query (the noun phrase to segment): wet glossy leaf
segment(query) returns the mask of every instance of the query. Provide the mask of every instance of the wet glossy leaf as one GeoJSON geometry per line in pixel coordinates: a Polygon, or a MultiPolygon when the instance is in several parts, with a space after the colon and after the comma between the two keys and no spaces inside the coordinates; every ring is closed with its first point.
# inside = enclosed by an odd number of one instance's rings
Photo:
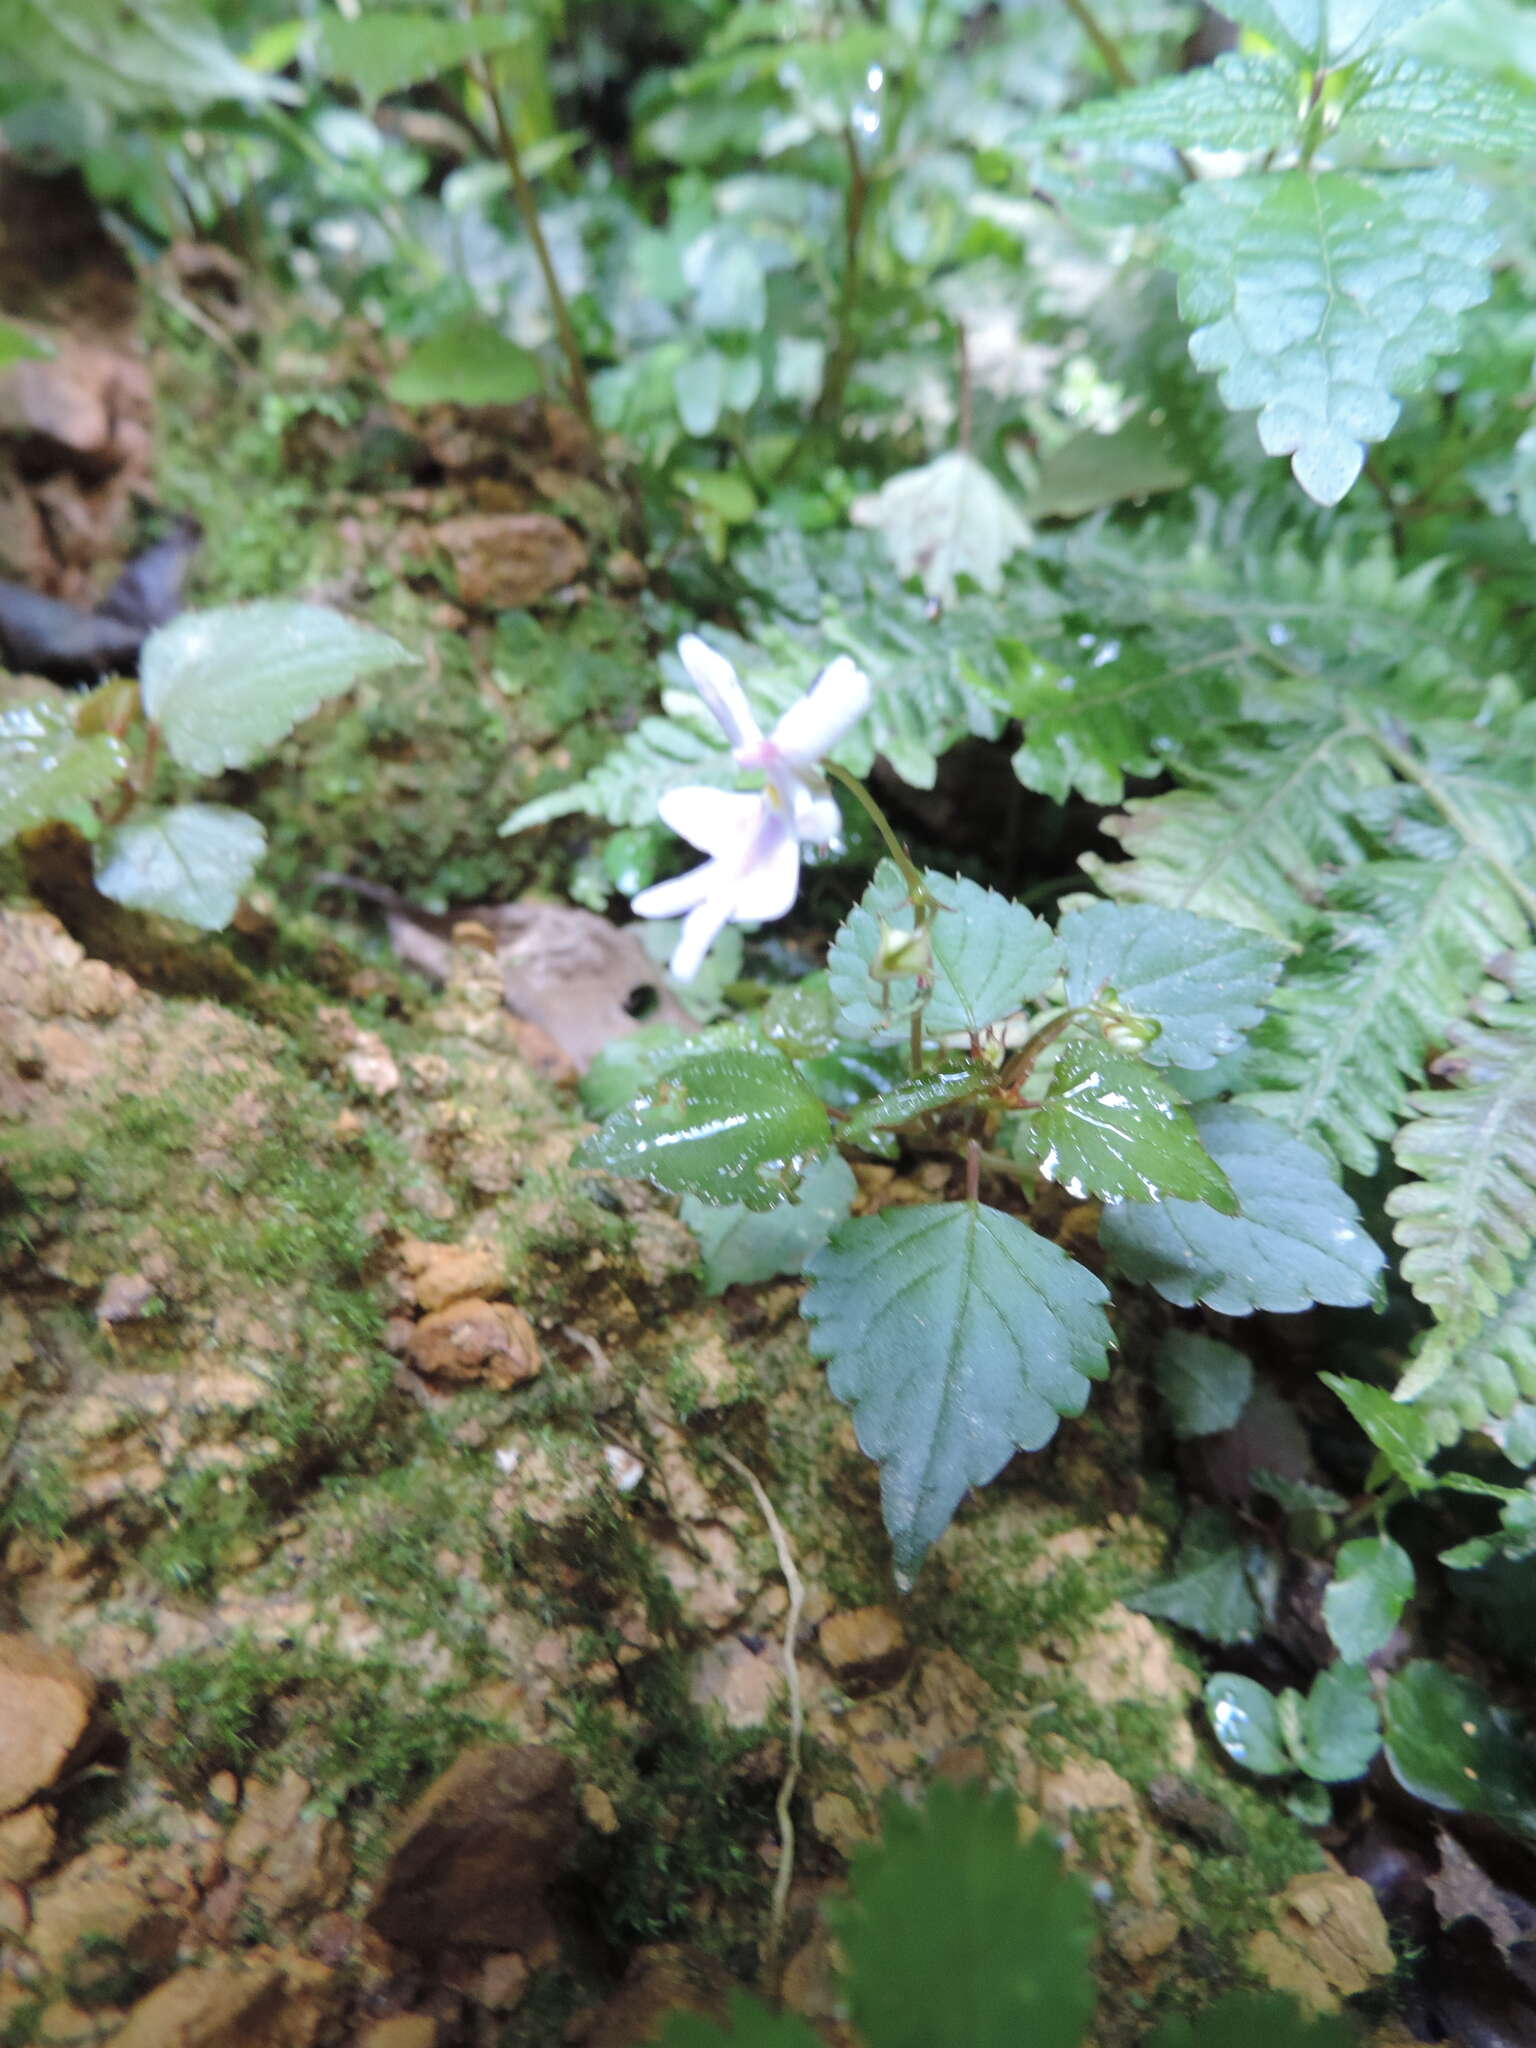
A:
{"type": "Polygon", "coordinates": [[[1243,1314],[1255,1309],[1294,1313],[1316,1302],[1357,1307],[1373,1301],[1384,1256],[1366,1233],[1353,1200],[1338,1185],[1324,1156],[1258,1114],[1227,1105],[1207,1104],[1192,1112],[1202,1143],[1226,1173],[1240,1205],[1240,1214],[1228,1217],[1203,1204],[1172,1200],[1153,1206],[1124,1204],[1104,1212],[1100,1240],[1128,1277],[1151,1284],[1165,1298],[1184,1308],[1202,1303],[1226,1314],[1243,1314]]]}
{"type": "Polygon", "coordinates": [[[994,1076],[968,1063],[964,1066],[915,1076],[861,1104],[839,1128],[838,1136],[843,1143],[863,1149],[885,1150],[884,1136],[930,1112],[990,1089],[994,1076]]]}
{"type": "Polygon", "coordinates": [[[1285,948],[1263,936],[1216,919],[1150,905],[1103,902],[1065,916],[1057,930],[1066,958],[1068,1000],[1075,1005],[1102,1002],[1158,1028],[1144,1046],[1141,1057],[1158,1066],[1203,1069],[1238,1047],[1244,1035],[1259,1022],[1278,975],[1285,948]]]}
{"type": "Polygon", "coordinates": [[[1335,1560],[1333,1578],[1323,1595],[1323,1614],[1328,1631],[1341,1656],[1351,1664],[1363,1664],[1387,1643],[1415,1586],[1414,1569],[1408,1553],[1388,1536],[1352,1540],[1342,1545],[1335,1560]]]}
{"type": "Polygon", "coordinates": [[[1386,1695],[1386,1757],[1395,1776],[1409,1793],[1438,1809],[1487,1815],[1527,1838],[1536,1840],[1536,1745],[1524,1720],[1494,1704],[1479,1686],[1432,1661],[1412,1661],[1390,1681],[1386,1695]]]}
{"type": "Polygon", "coordinates": [[[145,712],[161,728],[168,750],[180,764],[206,775],[257,762],[302,719],[365,676],[415,661],[394,639],[324,606],[278,601],[264,601],[185,614],[150,635],[143,647],[140,671],[145,712]]]}
{"type": "Polygon", "coordinates": [[[1229,1345],[1193,1332],[1170,1332],[1159,1349],[1155,1370],[1158,1386],[1168,1406],[1175,1434],[1184,1439],[1220,1433],[1233,1427],[1245,1408],[1253,1388],[1253,1370],[1249,1359],[1229,1345]]]}
{"type": "Polygon", "coordinates": [[[892,476],[876,493],[856,500],[851,511],[854,523],[881,531],[900,576],[916,575],[929,595],[947,603],[955,597],[958,578],[964,576],[989,593],[1001,588],[1003,566],[1012,554],[1031,543],[1032,531],[1010,496],[984,466],[964,450],[954,450],[921,467],[892,476]]]}
{"type": "Polygon", "coordinates": [[[813,1284],[803,1304],[815,1353],[828,1360],[832,1394],[851,1405],[861,1447],[882,1466],[882,1504],[900,1581],[910,1583],[930,1546],[943,1533],[966,1490],[993,1478],[1015,1449],[1036,1449],[1051,1439],[1060,1417],[1083,1412],[1091,1380],[1105,1375],[1111,1334],[1104,1310],[1108,1292],[1097,1278],[1013,1217],[980,1204],[946,1204],[889,1210],[848,1221],[807,1268],[813,1284]]]}
{"type": "MultiPolygon", "coordinates": [[[[933,985],[924,1007],[923,1030],[929,1036],[979,1031],[1006,1018],[1048,987],[1060,969],[1059,949],[1049,927],[1022,906],[969,880],[926,871],[923,880],[941,906],[929,929],[933,985]]],[[[859,1033],[879,1033],[905,1041],[908,1017],[918,995],[918,982],[910,974],[880,979],[871,970],[888,951],[892,935],[913,931],[914,920],[906,886],[893,861],[883,861],[859,904],[840,927],[828,957],[828,983],[847,1029],[859,1033]]]]}
{"type": "Polygon", "coordinates": [[[1042,1174],[1075,1196],[1096,1195],[1108,1201],[1156,1202],[1169,1197],[1205,1204],[1230,1216],[1238,1203],[1225,1174],[1202,1145],[1190,1113],[1161,1075],[1134,1056],[1113,1052],[1100,1043],[1076,1040],[1066,1044],[1055,1064],[1044,1104],[1017,1122],[1015,1151],[1037,1163],[1042,1174]]]}
{"type": "Polygon", "coordinates": [[[827,1111],[786,1057],[777,1051],[741,1048],[683,1056],[625,1106],[613,1112],[576,1155],[577,1163],[649,1180],[672,1193],[695,1195],[712,1204],[738,1203],[753,1210],[771,1209],[794,1188],[807,1162],[827,1149],[831,1134],[827,1111]]]}
{"type": "Polygon", "coordinates": [[[796,1275],[850,1212],[858,1187],[851,1167],[834,1151],[809,1168],[792,1198],[767,1211],[753,1211],[736,1204],[711,1207],[691,1195],[685,1196],[679,1213],[700,1243],[706,1290],[716,1296],[732,1284],[756,1284],[780,1275],[796,1275]]]}
{"type": "Polygon", "coordinates": [[[415,408],[448,401],[467,406],[515,404],[541,390],[543,380],[537,356],[506,337],[493,323],[478,317],[462,317],[435,329],[414,346],[405,361],[388,380],[385,390],[397,404],[415,408]]]}
{"type": "Polygon", "coordinates": [[[1063,1873],[1058,1849],[1043,1833],[1021,1841],[1016,1800],[938,1781],[918,1808],[891,1797],[882,1812],[883,1840],[853,1852],[849,1901],[835,1909],[835,1931],[850,1968],[849,2003],[861,2039],[882,2048],[936,2048],[936,2043],[988,2048],[1076,2048],[1092,2013],[1095,1989],[1088,1962],[1096,1931],[1096,1914],[1083,1880],[1063,1873]]]}
{"type": "Polygon", "coordinates": [[[1196,67],[1137,90],[1092,100],[1053,123],[1053,137],[1067,143],[1095,142],[1110,150],[1133,152],[1150,143],[1213,150],[1264,150],[1284,147],[1298,140],[1303,99],[1293,65],[1275,57],[1227,52],[1210,64],[1196,67]]]}
{"type": "Polygon", "coordinates": [[[163,809],[140,807],[124,822],[105,833],[95,849],[95,883],[103,894],[129,907],[175,917],[211,931],[228,925],[265,852],[266,840],[262,825],[248,814],[221,806],[185,804],[163,809]]]}
{"type": "Polygon", "coordinates": [[[88,837],[95,837],[98,822],[92,804],[119,784],[128,763],[123,745],[106,734],[77,735],[71,708],[40,697],[0,709],[0,846],[36,826],[55,820],[71,824],[88,837]]]}
{"type": "Polygon", "coordinates": [[[1283,1775],[1294,1767],[1284,1745],[1276,1697],[1263,1685],[1235,1673],[1217,1673],[1207,1681],[1204,1691],[1205,1708],[1212,1730],[1223,1750],[1237,1764],[1259,1775],[1283,1775]]]}
{"type": "Polygon", "coordinates": [[[1320,1672],[1300,1709],[1290,1747],[1295,1761],[1311,1778],[1323,1783],[1340,1783],[1362,1776],[1381,1747],[1381,1721],[1368,1672],[1361,1666],[1338,1662],[1320,1672]]]}

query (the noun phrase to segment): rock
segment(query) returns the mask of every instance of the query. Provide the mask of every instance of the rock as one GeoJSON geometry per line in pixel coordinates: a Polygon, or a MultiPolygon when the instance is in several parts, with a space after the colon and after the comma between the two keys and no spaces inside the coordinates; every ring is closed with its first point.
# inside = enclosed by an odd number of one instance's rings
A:
{"type": "Polygon", "coordinates": [[[1374,1981],[1393,1972],[1394,1958],[1385,1919],[1368,1884],[1334,1866],[1324,1871],[1304,1874],[1292,1879],[1276,1903],[1277,1929],[1258,1933],[1249,1944],[1249,1958],[1255,1970],[1274,1989],[1290,1992],[1314,2012],[1337,2010],[1342,2000],[1363,1991],[1374,1981]]]}
{"type": "Polygon", "coordinates": [[[1166,1953],[1180,1937],[1181,1925],[1177,1915],[1164,1908],[1132,1912],[1116,1920],[1111,1929],[1110,1940],[1117,1954],[1135,1968],[1166,1953]]]}
{"type": "Polygon", "coordinates": [[[821,1625],[817,1643],[824,1662],[846,1692],[858,1696],[879,1691],[895,1683],[911,1662],[911,1650],[900,1617],[889,1607],[873,1606],[831,1614],[821,1625]]]}
{"type": "Polygon", "coordinates": [[[474,1982],[474,1995],[478,2003],[494,2012],[509,2012],[521,2004],[532,1975],[529,1965],[520,1954],[513,1952],[487,1957],[474,1982]]]}
{"type": "Polygon", "coordinates": [[[230,1868],[246,1877],[245,1898],[273,1918],[310,1916],[342,1901],[351,1876],[344,1829],[335,1817],[304,1814],[313,1789],[296,1773],[288,1769],[275,1786],[252,1780],[247,1789],[245,1807],[224,1848],[230,1868]]]}
{"type": "Polygon", "coordinates": [[[440,1244],[409,1238],[400,1246],[400,1255],[409,1276],[414,1298],[422,1310],[431,1313],[471,1298],[489,1298],[499,1293],[507,1282],[502,1254],[486,1243],[440,1244]]]}
{"type": "Polygon", "coordinates": [[[0,1821],[0,1880],[27,1884],[45,1868],[52,1855],[55,1842],[55,1829],[52,1819],[42,1807],[26,1807],[0,1821]]]}
{"type": "Polygon", "coordinates": [[[581,1811],[588,1823],[601,1835],[610,1836],[618,1832],[620,1824],[618,1813],[611,1795],[602,1787],[590,1784],[583,1787],[580,1794],[581,1811]]]}
{"type": "Polygon", "coordinates": [[[54,1784],[87,1734],[96,1697],[95,1680],[67,1652],[49,1647],[29,1635],[0,1635],[0,1814],[11,1813],[54,1784]]]}
{"type": "Polygon", "coordinates": [[[466,1750],[409,1812],[367,1919],[374,1930],[397,1946],[428,1952],[448,1945],[525,1952],[546,1942],[553,1932],[544,1906],[544,1893],[578,1835],[574,1769],[558,1752],[535,1745],[481,1744],[466,1750]]]}
{"type": "Polygon", "coordinates": [[[330,1971],[297,1955],[257,1950],[250,1954],[180,1971],[138,2003],[113,2041],[113,2048],[312,2048],[328,2024],[339,1990],[330,1971]]]}
{"type": "Polygon", "coordinates": [[[439,2030],[437,2021],[425,2013],[393,2016],[375,2022],[353,2038],[353,2048],[437,2048],[439,2030]]]}
{"type": "Polygon", "coordinates": [[[24,1940],[30,1925],[31,1919],[29,1902],[26,1894],[16,1882],[0,1880],[0,1938],[7,1940],[24,1940]]]}
{"type": "Polygon", "coordinates": [[[542,1363],[533,1329],[521,1311],[509,1304],[475,1298],[458,1302],[425,1316],[412,1332],[406,1348],[410,1361],[420,1373],[452,1379],[481,1381],[506,1390],[538,1375],[542,1363]]]}
{"type": "Polygon", "coordinates": [[[587,566],[587,546],[560,520],[546,513],[469,513],[439,522],[429,530],[432,544],[451,558],[460,600],[471,608],[497,610],[527,606],[575,579],[587,566]]]}
{"type": "Polygon", "coordinates": [[[812,1804],[812,1824],[817,1835],[845,1857],[854,1848],[874,1839],[876,1831],[853,1800],[845,1793],[828,1792],[817,1795],[812,1804]]]}
{"type": "Polygon", "coordinates": [[[175,1958],[181,1930],[176,1918],[151,1899],[134,1878],[81,1857],[47,1887],[33,1891],[33,1922],[27,1945],[47,1971],[58,1973],[77,1952],[95,1950],[114,1976],[125,1963],[148,1969],[161,1969],[175,1958]]]}
{"type": "Polygon", "coordinates": [[[589,2031],[582,2037],[581,2048],[641,2048],[656,2041],[668,2016],[681,2010],[724,2021],[731,1980],[717,1961],[672,1944],[639,1949],[632,1958],[619,1991],[602,2007],[589,2031]]]}
{"type": "Polygon", "coordinates": [[[705,1648],[697,1659],[690,1680],[689,1697],[696,1705],[717,1707],[729,1727],[739,1730],[758,1726],[769,1719],[786,1688],[780,1652],[773,1645],[755,1649],[738,1636],[730,1636],[705,1648]]]}

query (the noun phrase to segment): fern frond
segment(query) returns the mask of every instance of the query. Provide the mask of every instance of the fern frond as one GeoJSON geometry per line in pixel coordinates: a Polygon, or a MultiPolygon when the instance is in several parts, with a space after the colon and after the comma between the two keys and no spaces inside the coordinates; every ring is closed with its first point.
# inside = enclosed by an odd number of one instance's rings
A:
{"type": "Polygon", "coordinates": [[[1517,1464],[1536,1464],[1536,1251],[1528,1251],[1512,1272],[1512,1283],[1494,1311],[1474,1332],[1457,1343],[1439,1328],[1432,1333],[1404,1382],[1405,1388],[1427,1368],[1433,1377],[1414,1403],[1428,1418],[1439,1443],[1449,1446],[1468,1431],[1479,1430],[1491,1436],[1517,1464]]]}

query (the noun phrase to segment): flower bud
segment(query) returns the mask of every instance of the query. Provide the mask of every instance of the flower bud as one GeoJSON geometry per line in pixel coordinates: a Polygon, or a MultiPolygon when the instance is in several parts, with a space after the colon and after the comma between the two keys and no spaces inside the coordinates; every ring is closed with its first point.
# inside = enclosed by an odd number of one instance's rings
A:
{"type": "Polygon", "coordinates": [[[932,971],[932,950],[928,930],[891,926],[882,921],[879,940],[869,970],[873,979],[889,981],[912,976],[930,976],[932,971]]]}

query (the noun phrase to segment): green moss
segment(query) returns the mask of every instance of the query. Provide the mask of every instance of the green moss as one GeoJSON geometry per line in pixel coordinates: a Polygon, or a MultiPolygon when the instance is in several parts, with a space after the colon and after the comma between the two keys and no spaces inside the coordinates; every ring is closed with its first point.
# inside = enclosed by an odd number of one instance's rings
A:
{"type": "Polygon", "coordinates": [[[124,1685],[116,1716],[135,1751],[185,1793],[200,1792],[211,1775],[224,1767],[243,1773],[273,1731],[275,1709],[288,1678],[289,1659],[242,1633],[215,1654],[199,1653],[165,1660],[150,1671],[130,1677],[124,1685]]]}

